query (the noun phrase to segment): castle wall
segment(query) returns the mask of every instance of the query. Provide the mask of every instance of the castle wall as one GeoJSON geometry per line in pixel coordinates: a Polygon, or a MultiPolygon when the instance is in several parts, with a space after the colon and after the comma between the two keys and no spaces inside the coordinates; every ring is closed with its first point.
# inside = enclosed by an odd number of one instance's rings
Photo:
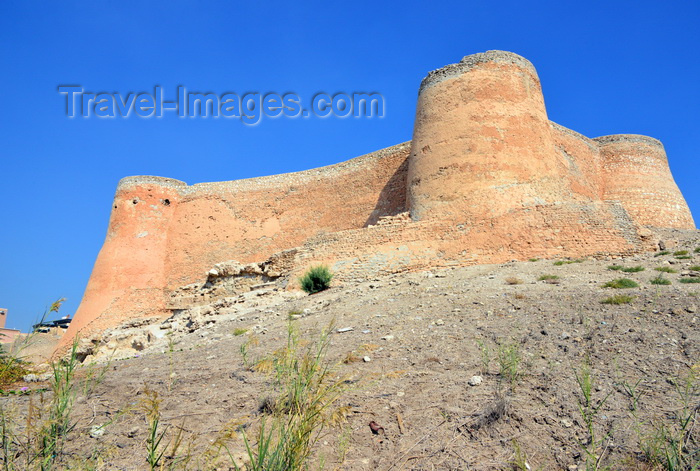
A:
{"type": "Polygon", "coordinates": [[[686,229],[695,229],[695,224],[686,202],[676,184],[670,171],[665,150],[661,142],[650,137],[635,135],[612,135],[593,139],[600,145],[602,161],[601,170],[605,183],[603,199],[619,201],[625,209],[639,225],[686,229]]]}
{"type": "Polygon", "coordinates": [[[564,160],[567,169],[565,173],[573,198],[582,199],[592,201],[598,201],[602,199],[604,183],[600,170],[601,164],[600,149],[596,142],[574,131],[550,121],[555,149],[564,160]]]}
{"type": "Polygon", "coordinates": [[[175,287],[192,282],[207,268],[220,261],[233,259],[245,263],[263,260],[273,253],[300,245],[307,239],[320,233],[362,228],[376,223],[379,217],[394,215],[405,210],[405,184],[409,144],[405,143],[333,166],[302,172],[240,181],[198,184],[185,189],[169,228],[170,247],[167,258],[168,286],[175,287]]]}
{"type": "Polygon", "coordinates": [[[82,301],[63,343],[69,342],[78,331],[88,332],[112,326],[134,317],[169,314],[165,309],[168,290],[199,280],[204,272],[220,261],[234,259],[243,263],[264,260],[274,253],[303,244],[305,240],[320,233],[356,229],[375,224],[380,217],[404,212],[408,143],[404,143],[338,164],[308,171],[237,181],[198,184],[190,186],[177,180],[155,177],[129,177],[121,180],[116,193],[107,236],[96,262],[82,301]]]}

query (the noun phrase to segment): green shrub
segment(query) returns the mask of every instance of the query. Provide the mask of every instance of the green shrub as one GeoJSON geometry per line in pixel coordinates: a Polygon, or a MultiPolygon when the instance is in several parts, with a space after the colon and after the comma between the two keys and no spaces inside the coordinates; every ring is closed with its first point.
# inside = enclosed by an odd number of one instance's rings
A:
{"type": "Polygon", "coordinates": [[[540,281],[547,281],[558,280],[559,278],[559,276],[555,275],[542,275],[537,279],[540,281]]]}
{"type": "Polygon", "coordinates": [[[689,269],[689,270],[694,271],[700,271],[700,265],[694,265],[696,266],[691,266],[689,269]]]}
{"type": "Polygon", "coordinates": [[[692,256],[688,255],[680,255],[682,256],[677,256],[674,258],[681,260],[687,260],[692,259],[692,256]]]}
{"type": "Polygon", "coordinates": [[[660,256],[667,255],[671,252],[665,250],[663,251],[661,251],[653,255],[656,257],[660,256]]]}
{"type": "Polygon", "coordinates": [[[688,255],[689,252],[686,250],[679,250],[681,251],[676,251],[672,254],[675,256],[684,256],[688,255]]]}
{"type": "Polygon", "coordinates": [[[660,272],[669,273],[677,273],[677,270],[674,269],[669,267],[656,267],[655,270],[660,272]]]}
{"type": "Polygon", "coordinates": [[[694,253],[700,253],[700,247],[697,247],[694,251],[694,253]]]}
{"type": "Polygon", "coordinates": [[[682,283],[687,283],[685,284],[694,283],[700,283],[700,278],[681,278],[679,281],[682,283]]]}
{"type": "Polygon", "coordinates": [[[635,297],[626,295],[615,295],[605,299],[600,302],[604,304],[618,305],[631,303],[635,297]]]}
{"type": "Polygon", "coordinates": [[[640,272],[645,270],[645,268],[641,266],[634,266],[636,267],[623,268],[622,271],[626,273],[633,273],[640,272]]]}
{"type": "Polygon", "coordinates": [[[300,279],[301,287],[307,293],[311,294],[319,292],[329,288],[333,275],[326,265],[321,265],[310,268],[300,279]]]}
{"type": "Polygon", "coordinates": [[[602,287],[609,288],[624,289],[631,288],[635,288],[639,286],[636,282],[630,279],[625,278],[621,278],[605,283],[602,287]]]}
{"type": "Polygon", "coordinates": [[[618,271],[623,269],[623,266],[619,265],[612,265],[607,267],[608,269],[609,270],[614,271],[618,271]]]}
{"type": "Polygon", "coordinates": [[[529,261],[532,262],[536,262],[540,260],[539,258],[530,258],[529,261]]]}
{"type": "Polygon", "coordinates": [[[654,278],[650,279],[650,283],[654,285],[671,285],[671,281],[665,278],[664,278],[662,274],[660,274],[654,278]]]}

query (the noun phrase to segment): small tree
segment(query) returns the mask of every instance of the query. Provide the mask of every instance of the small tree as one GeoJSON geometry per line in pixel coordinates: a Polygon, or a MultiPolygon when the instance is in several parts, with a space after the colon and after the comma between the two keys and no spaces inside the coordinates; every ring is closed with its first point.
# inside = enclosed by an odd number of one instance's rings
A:
{"type": "Polygon", "coordinates": [[[329,288],[333,275],[326,265],[320,265],[319,266],[311,267],[300,279],[301,286],[303,290],[310,294],[322,291],[329,288]]]}

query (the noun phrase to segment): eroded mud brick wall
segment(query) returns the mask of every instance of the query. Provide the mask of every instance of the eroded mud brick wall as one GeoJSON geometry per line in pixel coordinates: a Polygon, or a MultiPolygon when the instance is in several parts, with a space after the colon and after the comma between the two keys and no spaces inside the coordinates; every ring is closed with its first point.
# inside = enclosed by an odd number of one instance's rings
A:
{"type": "Polygon", "coordinates": [[[404,143],[335,165],[301,172],[246,180],[188,185],[178,180],[156,177],[127,177],[119,183],[115,197],[107,236],[96,262],[81,304],[65,338],[69,339],[81,329],[100,330],[136,316],[164,315],[168,290],[199,280],[206,271],[217,262],[234,259],[244,263],[263,260],[274,253],[303,244],[305,240],[320,233],[360,228],[376,223],[380,217],[394,215],[405,210],[405,186],[409,143],[404,143]]]}

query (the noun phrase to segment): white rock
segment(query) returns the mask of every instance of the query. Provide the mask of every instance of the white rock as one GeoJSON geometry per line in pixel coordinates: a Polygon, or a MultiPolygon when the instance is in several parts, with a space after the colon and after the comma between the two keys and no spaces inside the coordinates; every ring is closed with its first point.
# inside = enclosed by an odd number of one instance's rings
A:
{"type": "Polygon", "coordinates": [[[368,356],[364,356],[363,359],[364,362],[370,362],[371,360],[372,359],[368,356]]]}
{"type": "Polygon", "coordinates": [[[91,438],[95,438],[95,439],[99,438],[103,436],[105,432],[104,427],[100,425],[93,425],[90,430],[89,434],[91,438]]]}
{"type": "Polygon", "coordinates": [[[469,379],[468,384],[471,386],[476,386],[482,383],[483,379],[481,376],[476,375],[474,376],[473,376],[469,379]]]}
{"type": "Polygon", "coordinates": [[[382,337],[381,336],[381,340],[390,341],[394,339],[394,336],[392,335],[387,335],[382,337]]]}

